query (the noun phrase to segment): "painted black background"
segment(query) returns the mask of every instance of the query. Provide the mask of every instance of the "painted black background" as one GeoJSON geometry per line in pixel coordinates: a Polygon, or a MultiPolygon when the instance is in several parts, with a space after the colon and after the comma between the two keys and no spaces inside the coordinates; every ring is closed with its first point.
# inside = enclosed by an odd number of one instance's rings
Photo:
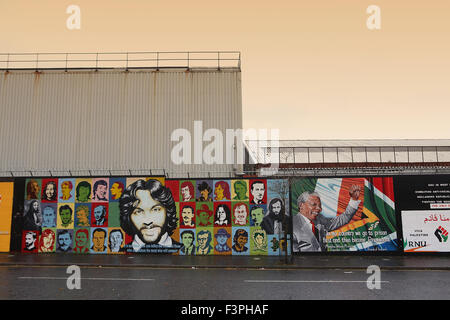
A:
{"type": "MultiPolygon", "coordinates": [[[[421,194],[416,194],[415,191],[420,190],[442,191],[446,190],[450,190],[450,175],[438,175],[428,176],[423,176],[398,176],[394,177],[394,189],[396,200],[396,206],[399,212],[403,210],[430,210],[430,203],[423,203],[424,200],[432,200],[434,199],[420,199],[416,197],[421,194]],[[435,184],[448,184],[448,186],[442,187],[435,184]],[[436,186],[429,186],[429,184],[433,184],[436,186]]],[[[450,201],[450,193],[448,193],[449,198],[445,199],[440,198],[435,200],[450,201]]],[[[431,209],[435,211],[440,209],[431,209]]],[[[436,194],[431,193],[432,195],[436,194]]]]}

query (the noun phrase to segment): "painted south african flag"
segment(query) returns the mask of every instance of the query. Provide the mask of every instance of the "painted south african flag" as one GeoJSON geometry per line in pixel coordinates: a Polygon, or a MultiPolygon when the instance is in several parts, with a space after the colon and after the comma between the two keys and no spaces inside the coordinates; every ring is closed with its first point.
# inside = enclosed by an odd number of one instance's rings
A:
{"type": "Polygon", "coordinates": [[[326,240],[328,251],[391,251],[400,249],[396,231],[396,222],[393,183],[392,177],[375,177],[373,178],[302,178],[294,181],[291,189],[292,209],[292,215],[298,214],[297,199],[299,195],[305,191],[317,192],[320,196],[322,207],[322,215],[328,218],[332,218],[343,213],[347,207],[350,199],[349,189],[353,185],[360,186],[361,193],[359,197],[360,203],[356,213],[348,224],[327,233],[326,240]]]}

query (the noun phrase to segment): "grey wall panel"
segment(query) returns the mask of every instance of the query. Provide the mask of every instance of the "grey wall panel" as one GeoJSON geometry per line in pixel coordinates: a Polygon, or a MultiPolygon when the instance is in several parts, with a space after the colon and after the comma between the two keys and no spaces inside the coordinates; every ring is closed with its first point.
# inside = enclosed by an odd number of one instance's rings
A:
{"type": "Polygon", "coordinates": [[[37,170],[90,170],[165,169],[169,172],[232,172],[233,165],[174,165],[170,158],[172,148],[176,143],[170,141],[171,132],[178,128],[185,128],[193,132],[194,120],[202,120],[204,129],[215,128],[221,130],[225,137],[225,130],[242,128],[241,74],[238,70],[213,71],[141,70],[127,72],[123,71],[48,71],[40,73],[29,71],[14,71],[0,74],[0,108],[2,115],[0,119],[0,171],[37,170]]]}

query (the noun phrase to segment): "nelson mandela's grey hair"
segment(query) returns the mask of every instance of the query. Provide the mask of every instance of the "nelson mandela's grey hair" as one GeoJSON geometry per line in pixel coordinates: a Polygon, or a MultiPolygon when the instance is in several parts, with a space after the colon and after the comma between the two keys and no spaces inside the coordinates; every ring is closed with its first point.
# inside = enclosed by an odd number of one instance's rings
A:
{"type": "Polygon", "coordinates": [[[301,194],[300,195],[297,199],[298,210],[302,206],[300,205],[308,201],[309,197],[311,196],[315,196],[319,198],[320,198],[320,195],[316,192],[306,191],[301,194]]]}

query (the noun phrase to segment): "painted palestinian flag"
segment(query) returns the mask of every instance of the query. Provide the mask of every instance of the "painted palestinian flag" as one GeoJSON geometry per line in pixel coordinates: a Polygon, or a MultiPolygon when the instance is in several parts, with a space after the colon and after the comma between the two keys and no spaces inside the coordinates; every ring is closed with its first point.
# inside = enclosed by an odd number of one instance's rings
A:
{"type": "Polygon", "coordinates": [[[345,212],[350,200],[349,188],[353,185],[359,185],[361,192],[359,198],[360,202],[357,210],[350,222],[337,229],[328,232],[325,240],[327,251],[392,251],[400,249],[397,237],[393,183],[392,177],[384,177],[382,178],[304,178],[294,181],[291,192],[293,215],[298,214],[297,197],[305,191],[315,192],[319,194],[322,207],[321,215],[328,218],[333,218],[345,212]]]}

